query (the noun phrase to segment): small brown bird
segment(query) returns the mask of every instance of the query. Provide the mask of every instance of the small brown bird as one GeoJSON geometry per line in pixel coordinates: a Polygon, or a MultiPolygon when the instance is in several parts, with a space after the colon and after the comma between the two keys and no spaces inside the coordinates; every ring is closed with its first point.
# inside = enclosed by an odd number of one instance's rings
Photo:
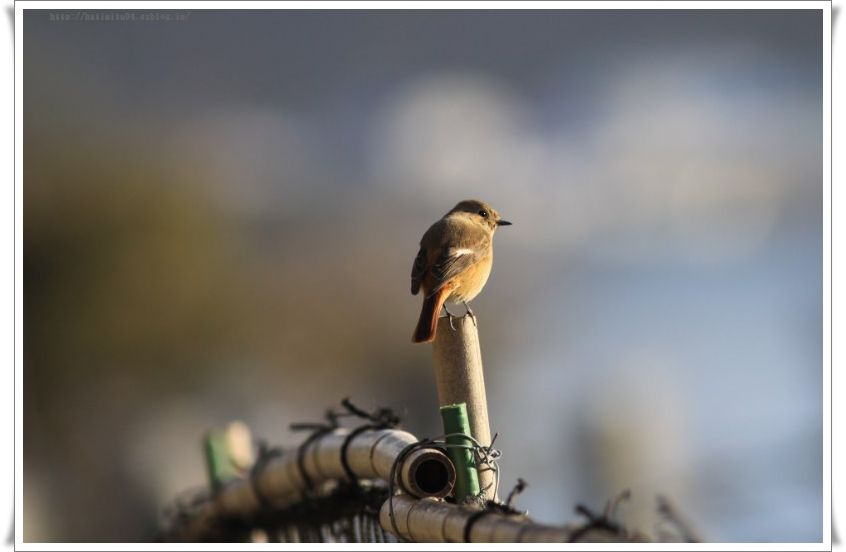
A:
{"type": "Polygon", "coordinates": [[[499,213],[486,203],[478,200],[463,200],[425,232],[420,243],[420,249],[414,262],[411,277],[411,291],[414,296],[423,288],[424,300],[419,320],[413,336],[413,343],[433,342],[441,307],[445,310],[452,324],[452,315],[446,308],[445,302],[463,303],[469,314],[474,316],[466,302],[473,299],[483,288],[490,274],[493,256],[492,245],[493,234],[498,227],[513,224],[500,218],[499,213]]]}

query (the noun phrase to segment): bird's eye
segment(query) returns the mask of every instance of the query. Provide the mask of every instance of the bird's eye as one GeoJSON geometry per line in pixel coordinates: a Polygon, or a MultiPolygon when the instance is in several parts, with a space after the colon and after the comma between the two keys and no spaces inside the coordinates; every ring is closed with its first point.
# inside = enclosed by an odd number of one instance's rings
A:
{"type": "Polygon", "coordinates": [[[487,218],[488,216],[488,212],[485,210],[481,210],[477,213],[484,218],[487,218]]]}

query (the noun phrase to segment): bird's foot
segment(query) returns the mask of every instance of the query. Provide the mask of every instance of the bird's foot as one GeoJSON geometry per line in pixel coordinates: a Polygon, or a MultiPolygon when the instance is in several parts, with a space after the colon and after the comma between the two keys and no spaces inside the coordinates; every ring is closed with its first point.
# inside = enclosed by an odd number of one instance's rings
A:
{"type": "Polygon", "coordinates": [[[452,330],[454,331],[457,329],[454,325],[454,319],[456,318],[447,308],[444,304],[443,308],[448,318],[449,324],[452,330]]]}
{"type": "Polygon", "coordinates": [[[466,309],[467,313],[471,318],[475,327],[477,327],[477,322],[475,314],[466,301],[462,301],[466,309]]]}

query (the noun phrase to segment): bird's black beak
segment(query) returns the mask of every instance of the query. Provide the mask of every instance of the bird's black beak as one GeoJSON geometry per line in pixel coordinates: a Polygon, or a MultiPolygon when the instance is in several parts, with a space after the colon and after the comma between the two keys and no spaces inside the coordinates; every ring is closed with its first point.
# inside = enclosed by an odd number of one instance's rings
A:
{"type": "Polygon", "coordinates": [[[498,226],[507,226],[512,225],[512,222],[504,220],[499,220],[497,223],[498,226]]]}

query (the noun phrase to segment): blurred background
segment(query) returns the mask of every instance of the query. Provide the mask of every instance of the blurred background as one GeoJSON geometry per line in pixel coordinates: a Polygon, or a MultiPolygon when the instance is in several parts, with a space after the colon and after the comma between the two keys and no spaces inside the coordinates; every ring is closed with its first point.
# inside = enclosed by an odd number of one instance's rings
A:
{"type": "Polygon", "coordinates": [[[655,494],[664,493],[709,541],[820,541],[822,537],[822,19],[819,11],[170,11],[106,11],[124,20],[75,20],[79,13],[29,9],[24,17],[24,539],[28,541],[144,541],[154,538],[161,510],[178,492],[205,482],[200,440],[205,429],[239,418],[272,444],[296,445],[303,437],[288,431],[289,422],[315,420],[344,396],[363,407],[392,406],[404,417],[405,427],[420,437],[440,434],[430,348],[409,341],[422,302],[409,294],[411,267],[421,233],[459,200],[475,196],[491,203],[515,225],[496,234],[496,264],[486,289],[473,304],[479,319],[493,431],[498,432],[504,490],[522,476],[531,484],[517,503],[541,522],[571,522],[576,501],[600,509],[608,498],[629,487],[634,497],[624,508],[630,522],[652,532],[655,494]]]}

